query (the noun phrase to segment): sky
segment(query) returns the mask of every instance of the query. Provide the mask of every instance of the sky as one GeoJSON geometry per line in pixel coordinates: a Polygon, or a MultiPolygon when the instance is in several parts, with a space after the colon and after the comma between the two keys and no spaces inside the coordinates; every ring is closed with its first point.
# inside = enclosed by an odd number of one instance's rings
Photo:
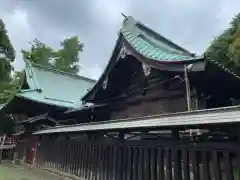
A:
{"type": "Polygon", "coordinates": [[[31,41],[36,38],[54,48],[59,48],[59,43],[65,38],[73,36],[78,36],[84,45],[84,50],[80,56],[80,64],[84,68],[80,70],[80,75],[87,76],[96,79],[100,76],[110,58],[113,49],[116,42],[123,19],[121,13],[132,16],[157,32],[183,47],[194,53],[201,55],[208,46],[212,39],[221,33],[229,24],[233,16],[240,12],[240,0],[148,0],[67,0],[1,0],[0,11],[0,17],[4,20],[9,36],[16,51],[16,59],[13,65],[17,71],[24,68],[24,64],[21,55],[21,49],[28,49],[31,41]]]}

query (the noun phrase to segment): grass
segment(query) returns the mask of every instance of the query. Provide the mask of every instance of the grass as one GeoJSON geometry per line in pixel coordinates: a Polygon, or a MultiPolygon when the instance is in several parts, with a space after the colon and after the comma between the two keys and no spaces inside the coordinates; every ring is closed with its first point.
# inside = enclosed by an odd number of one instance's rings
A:
{"type": "Polygon", "coordinates": [[[32,168],[27,166],[13,165],[0,164],[0,180],[66,180],[63,178],[58,176],[37,168],[32,168]]]}

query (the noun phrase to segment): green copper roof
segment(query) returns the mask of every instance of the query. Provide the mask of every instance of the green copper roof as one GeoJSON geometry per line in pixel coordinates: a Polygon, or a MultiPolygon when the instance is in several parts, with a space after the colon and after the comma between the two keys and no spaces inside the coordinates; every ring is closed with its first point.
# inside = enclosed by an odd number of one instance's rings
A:
{"type": "Polygon", "coordinates": [[[126,41],[139,53],[146,58],[162,62],[186,62],[192,61],[201,60],[204,58],[202,57],[193,57],[193,55],[189,52],[174,43],[162,36],[153,31],[144,25],[138,22],[130,16],[125,18],[121,31],[126,41]]]}
{"type": "Polygon", "coordinates": [[[22,89],[17,95],[17,97],[23,98],[46,104],[59,106],[61,107],[74,108],[77,102],[80,102],[80,100],[85,94],[89,88],[92,88],[95,83],[95,81],[91,79],[84,77],[71,74],[60,71],[54,69],[48,68],[35,64],[29,63],[31,62],[26,62],[26,66],[25,70],[26,74],[26,78],[29,89],[22,89]]]}

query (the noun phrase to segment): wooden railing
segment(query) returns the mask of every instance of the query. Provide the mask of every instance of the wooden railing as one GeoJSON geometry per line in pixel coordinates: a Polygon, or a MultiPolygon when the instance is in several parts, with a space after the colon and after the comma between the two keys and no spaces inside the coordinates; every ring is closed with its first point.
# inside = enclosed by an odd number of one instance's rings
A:
{"type": "Polygon", "coordinates": [[[136,141],[104,140],[98,141],[88,140],[66,139],[62,138],[54,139],[44,138],[39,142],[36,155],[36,163],[43,166],[57,169],[61,171],[73,174],[83,179],[94,180],[181,180],[208,180],[212,179],[217,180],[240,180],[240,144],[231,142],[197,142],[199,143],[172,140],[164,141],[142,140],[136,141]]]}

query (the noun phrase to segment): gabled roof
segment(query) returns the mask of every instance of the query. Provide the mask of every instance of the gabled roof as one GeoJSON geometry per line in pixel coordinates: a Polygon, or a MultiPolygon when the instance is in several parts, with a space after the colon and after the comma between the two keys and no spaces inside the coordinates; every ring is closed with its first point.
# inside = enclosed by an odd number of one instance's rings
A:
{"type": "MultiPolygon", "coordinates": [[[[42,104],[50,105],[59,107],[68,108],[76,108],[76,103],[81,102],[81,99],[86,93],[89,88],[92,88],[96,81],[85,77],[72,74],[61,71],[55,69],[44,67],[43,66],[26,61],[25,64],[25,75],[24,84],[15,97],[18,98],[28,100],[42,104]]],[[[13,103],[14,98],[8,103],[9,104],[13,103]]]]}
{"type": "Polygon", "coordinates": [[[95,85],[82,99],[84,101],[89,101],[89,98],[92,99],[90,96],[94,96],[94,92],[96,92],[99,87],[107,77],[109,73],[110,73],[121,54],[123,49],[125,48],[132,53],[138,57],[139,57],[145,61],[148,61],[144,63],[149,63],[149,66],[155,67],[161,64],[188,64],[199,61],[200,62],[204,62],[204,56],[199,56],[197,57],[193,54],[174,43],[166,38],[155,32],[141,23],[137,21],[131,16],[126,16],[123,23],[119,36],[112,54],[108,64],[99,80],[95,85]]]}
{"type": "Polygon", "coordinates": [[[240,79],[240,77],[235,74],[216,61],[209,58],[205,56],[196,56],[168,39],[152,30],[140,22],[136,21],[133,17],[129,16],[125,16],[121,30],[112,54],[107,66],[104,71],[102,75],[99,79],[95,85],[82,99],[83,101],[88,102],[94,102],[94,98],[96,93],[107,78],[111,71],[114,70],[115,63],[122,57],[121,55],[125,53],[135,56],[138,60],[148,65],[148,66],[162,70],[171,71],[184,71],[184,64],[193,64],[194,62],[194,67],[196,67],[196,71],[204,71],[206,67],[206,64],[213,64],[217,66],[221,69],[235,78],[240,79]]]}

